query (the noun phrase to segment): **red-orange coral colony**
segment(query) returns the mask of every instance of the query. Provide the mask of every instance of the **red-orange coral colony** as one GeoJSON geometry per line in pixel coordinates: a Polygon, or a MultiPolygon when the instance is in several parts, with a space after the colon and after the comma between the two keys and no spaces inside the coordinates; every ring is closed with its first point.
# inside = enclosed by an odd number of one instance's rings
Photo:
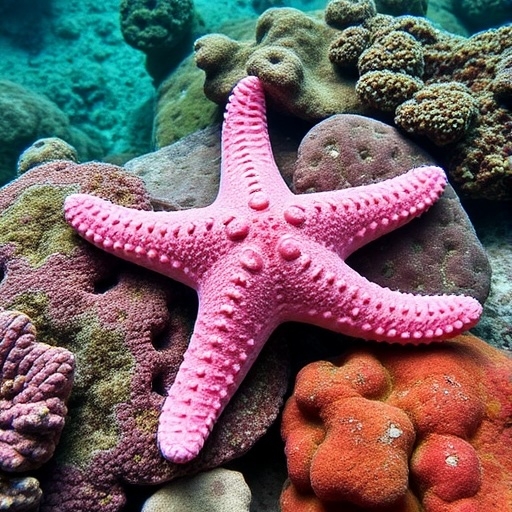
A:
{"type": "Polygon", "coordinates": [[[365,511],[394,512],[479,512],[512,510],[512,359],[474,336],[466,335],[443,343],[413,348],[393,346],[369,345],[332,362],[321,361],[310,364],[299,373],[293,395],[286,404],[281,432],[286,444],[289,478],[281,497],[282,512],[361,512],[365,511]]]}

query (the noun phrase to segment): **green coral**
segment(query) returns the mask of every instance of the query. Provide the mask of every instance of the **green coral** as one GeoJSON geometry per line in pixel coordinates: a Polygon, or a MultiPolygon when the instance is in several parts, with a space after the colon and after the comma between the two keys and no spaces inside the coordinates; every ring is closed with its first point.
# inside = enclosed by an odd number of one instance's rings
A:
{"type": "Polygon", "coordinates": [[[273,8],[260,15],[256,28],[254,41],[236,41],[220,34],[212,34],[199,38],[195,45],[196,64],[207,73],[204,88],[207,97],[218,103],[225,103],[235,83],[248,74],[258,76],[264,85],[272,106],[280,110],[307,120],[317,120],[339,112],[361,112],[365,111],[354,91],[355,81],[353,77],[342,76],[334,67],[329,59],[330,42],[340,33],[313,14],[308,15],[294,8],[273,8]]]}
{"type": "Polygon", "coordinates": [[[156,114],[154,118],[153,140],[155,147],[160,148],[170,144],[187,135],[221,120],[221,110],[217,105],[206,98],[203,91],[204,73],[195,66],[193,59],[186,59],[169,78],[162,83],[158,90],[156,114]]]}
{"type": "Polygon", "coordinates": [[[192,0],[120,0],[121,29],[126,42],[135,48],[148,53],[155,50],[172,49],[178,45],[188,33],[192,26],[194,8],[192,0]]]}
{"type": "Polygon", "coordinates": [[[128,401],[130,394],[130,384],[135,364],[134,358],[124,344],[124,335],[120,329],[110,329],[102,326],[97,318],[89,312],[75,319],[68,332],[62,333],[59,337],[67,340],[66,346],[75,356],[77,366],[74,386],[69,404],[69,417],[64,430],[58,457],[72,463],[86,464],[93,455],[92,446],[97,450],[107,450],[115,447],[119,440],[119,429],[115,416],[115,405],[128,401]]]}
{"type": "Polygon", "coordinates": [[[73,231],[64,221],[62,213],[62,207],[64,199],[69,194],[77,191],[77,187],[57,187],[53,185],[34,185],[22,193],[14,204],[3,212],[0,221],[0,244],[6,244],[11,243],[15,245],[15,254],[26,258],[32,265],[37,267],[43,264],[50,255],[55,253],[68,254],[74,249],[76,236],[73,231]]]}

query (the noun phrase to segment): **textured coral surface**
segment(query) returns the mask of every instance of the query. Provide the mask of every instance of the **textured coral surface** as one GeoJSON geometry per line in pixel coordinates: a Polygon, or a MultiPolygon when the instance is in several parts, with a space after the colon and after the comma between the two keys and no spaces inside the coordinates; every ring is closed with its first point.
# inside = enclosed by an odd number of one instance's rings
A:
{"type": "Polygon", "coordinates": [[[355,512],[378,510],[401,512],[444,512],[509,510],[512,505],[512,358],[472,335],[462,335],[441,345],[418,347],[386,347],[371,345],[348,353],[332,362],[321,361],[305,366],[298,375],[293,395],[286,404],[281,433],[286,443],[289,479],[281,498],[282,512],[341,510],[355,512]]]}
{"type": "Polygon", "coordinates": [[[0,286],[1,306],[27,311],[37,326],[40,340],[70,349],[76,357],[76,378],[68,406],[69,412],[61,441],[41,480],[44,497],[40,509],[49,512],[111,512],[120,510],[125,502],[123,484],[157,484],[184,474],[215,466],[246,451],[276,417],[286,382],[286,359],[274,348],[261,362],[220,422],[201,458],[193,465],[178,469],[161,458],[156,442],[157,419],[166,389],[172,381],[187,344],[194,317],[195,300],[181,288],[106,256],[79,239],[63,220],[62,207],[65,196],[78,191],[93,193],[122,204],[144,209],[151,207],[141,181],[117,167],[100,163],[79,164],[57,161],[30,170],[0,192],[0,259],[4,271],[0,286]]]}
{"type": "Polygon", "coordinates": [[[9,472],[20,472],[37,468],[50,459],[60,438],[67,412],[66,403],[70,393],[73,380],[74,366],[74,358],[70,351],[60,347],[53,347],[36,341],[36,330],[28,317],[20,312],[0,310],[0,469],[9,472]]]}

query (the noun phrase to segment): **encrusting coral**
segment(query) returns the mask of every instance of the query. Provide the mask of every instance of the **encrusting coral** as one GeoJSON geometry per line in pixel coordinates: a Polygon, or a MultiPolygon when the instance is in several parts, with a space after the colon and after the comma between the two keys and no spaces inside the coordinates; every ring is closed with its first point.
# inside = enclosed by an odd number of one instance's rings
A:
{"type": "Polygon", "coordinates": [[[471,335],[461,335],[443,344],[418,347],[385,347],[373,345],[353,350],[331,362],[321,361],[309,364],[299,372],[293,394],[285,406],[282,425],[289,476],[281,497],[281,511],[286,512],[337,510],[352,511],[437,512],[509,510],[512,499],[512,358],[471,335]]]}
{"type": "Polygon", "coordinates": [[[256,28],[255,41],[238,42],[221,34],[212,34],[201,37],[195,43],[195,62],[206,74],[204,89],[206,96],[217,103],[225,103],[233,87],[240,79],[249,74],[259,77],[270,94],[269,100],[274,108],[310,120],[321,119],[337,112],[361,112],[365,110],[355,94],[353,77],[342,77],[329,62],[328,48],[337,31],[319,19],[292,8],[273,8],[260,15],[256,28]]]}
{"type": "MultiPolygon", "coordinates": [[[[427,139],[442,149],[431,148],[442,161],[458,189],[468,196],[495,199],[511,199],[512,165],[510,158],[512,151],[512,130],[501,127],[512,126],[512,114],[510,108],[509,76],[507,58],[512,47],[512,25],[508,25],[467,38],[456,36],[435,28],[427,19],[411,16],[392,17],[380,14],[371,14],[358,24],[346,28],[332,42],[329,50],[331,61],[342,71],[350,70],[351,65],[360,74],[355,88],[359,99],[371,108],[393,115],[396,124],[410,134],[427,139]],[[352,52],[341,52],[339,48],[347,47],[347,38],[356,31],[364,35],[367,44],[351,45],[352,52]],[[356,58],[356,48],[360,53],[356,58]]],[[[328,17],[326,12],[326,21],[337,27],[346,25],[342,16],[333,20],[328,17]]]]}
{"type": "Polygon", "coordinates": [[[3,307],[27,312],[38,327],[38,341],[70,349],[76,360],[75,382],[68,405],[69,415],[54,457],[40,476],[43,495],[40,510],[46,512],[117,512],[125,505],[124,484],[128,482],[138,485],[163,483],[179,476],[218,466],[248,450],[276,418],[287,383],[287,364],[283,349],[273,343],[259,361],[219,422],[202,454],[192,465],[180,466],[169,464],[159,453],[156,442],[157,423],[165,389],[172,382],[188,342],[194,315],[195,301],[177,285],[124,265],[83,242],[64,221],[62,207],[65,196],[73,192],[93,193],[125,205],[148,210],[151,206],[142,182],[117,166],[97,163],[78,164],[68,161],[58,161],[32,168],[0,191],[0,263],[3,270],[0,286],[0,303],[3,307]]]}

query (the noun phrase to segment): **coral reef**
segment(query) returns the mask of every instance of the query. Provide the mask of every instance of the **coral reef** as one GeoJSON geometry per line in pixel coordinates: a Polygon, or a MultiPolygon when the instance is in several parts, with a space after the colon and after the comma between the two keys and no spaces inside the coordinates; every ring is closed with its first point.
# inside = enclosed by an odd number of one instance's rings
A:
{"type": "Polygon", "coordinates": [[[412,95],[412,99],[405,101],[395,109],[395,122],[407,132],[426,137],[439,146],[454,143],[462,139],[474,121],[478,113],[477,102],[471,94],[468,88],[457,82],[450,82],[429,85],[422,87],[412,95]]]}
{"type": "Polygon", "coordinates": [[[186,40],[191,38],[194,18],[194,5],[192,0],[121,0],[119,7],[122,33],[125,40],[131,46],[144,52],[147,57],[147,69],[153,77],[159,79],[170,71],[172,64],[176,64],[183,55],[188,52],[190,46],[184,44],[186,40]]]}
{"type": "Polygon", "coordinates": [[[13,512],[37,512],[42,494],[38,481],[32,477],[23,477],[8,475],[0,472],[0,511],[13,512]]]}
{"type": "Polygon", "coordinates": [[[81,159],[86,160],[101,157],[103,150],[100,145],[83,132],[71,126],[68,117],[54,104],[43,96],[34,93],[18,84],[5,80],[0,80],[0,109],[2,113],[0,120],[0,186],[6,183],[16,176],[16,163],[20,153],[37,140],[44,137],[59,137],[75,147],[81,159]]]}
{"type": "Polygon", "coordinates": [[[55,160],[66,160],[78,162],[78,155],[76,149],[65,141],[57,137],[50,137],[37,140],[20,155],[17,164],[17,173],[20,175],[32,168],[38,165],[55,160]]]}
{"type": "Polygon", "coordinates": [[[316,121],[337,113],[357,113],[394,119],[395,123],[432,150],[445,168],[458,191],[467,197],[508,200],[512,198],[512,141],[511,130],[501,128],[512,124],[509,86],[510,64],[507,56],[512,44],[512,24],[465,38],[437,29],[426,18],[408,15],[395,17],[378,13],[372,0],[333,0],[326,5],[324,23],[314,14],[307,15],[291,8],[271,9],[261,15],[256,28],[255,41],[236,41],[222,34],[210,34],[199,39],[195,46],[196,63],[206,74],[204,89],[207,97],[218,103],[224,103],[234,84],[246,74],[256,75],[263,81],[272,108],[309,121],[316,121]]]}
{"type": "MultiPolygon", "coordinates": [[[[343,72],[357,69],[359,76],[356,86],[356,91],[361,102],[374,109],[393,115],[397,125],[426,144],[434,143],[432,150],[446,168],[458,190],[466,196],[493,199],[512,199],[512,164],[509,157],[512,152],[512,131],[501,128],[512,124],[509,85],[510,65],[508,57],[512,43],[512,25],[486,31],[469,38],[463,38],[436,29],[424,18],[409,16],[394,17],[378,14],[370,15],[359,24],[345,29],[333,41],[329,50],[331,62],[343,72]],[[355,31],[364,35],[364,42],[356,44],[349,43],[350,37],[355,31]]],[[[334,26],[343,26],[345,20],[337,18],[334,26]]]]}
{"type": "Polygon", "coordinates": [[[212,34],[201,37],[195,42],[195,57],[197,65],[206,72],[204,88],[206,96],[217,103],[224,103],[235,84],[247,74],[258,76],[270,95],[269,102],[272,107],[304,119],[317,120],[338,112],[364,112],[363,108],[354,91],[355,80],[351,77],[342,77],[329,62],[328,47],[338,32],[317,18],[292,8],[268,9],[260,16],[256,28],[255,41],[238,42],[222,34],[212,34]]]}
{"type": "Polygon", "coordinates": [[[66,195],[80,191],[93,193],[123,204],[145,209],[150,208],[149,199],[141,181],[116,166],[97,163],[80,164],[58,161],[32,168],[0,192],[0,261],[4,271],[0,286],[1,306],[26,311],[37,325],[40,341],[68,348],[76,357],[76,377],[69,404],[69,416],[54,457],[41,477],[43,493],[41,512],[111,512],[120,510],[125,502],[123,483],[156,484],[216,466],[245,452],[266,430],[277,415],[286,386],[286,359],[281,348],[269,346],[217,426],[203,455],[195,464],[178,468],[161,458],[156,442],[157,421],[165,390],[172,382],[186,347],[194,318],[195,302],[180,286],[113,260],[78,239],[64,221],[61,208],[66,195]]]}
{"type": "Polygon", "coordinates": [[[67,350],[60,347],[53,347],[36,341],[36,331],[29,318],[25,315],[16,311],[0,311],[0,371],[1,377],[0,424],[0,467],[3,471],[12,472],[28,471],[39,467],[51,458],[61,435],[67,410],[66,403],[69,397],[73,381],[74,367],[74,356],[67,350]]]}
{"type": "Polygon", "coordinates": [[[225,407],[234,395],[272,333],[280,324],[290,321],[300,321],[363,339],[399,343],[437,342],[476,326],[482,310],[481,304],[470,295],[414,295],[382,287],[370,282],[344,263],[345,259],[359,248],[403,226],[429,209],[442,195],[447,183],[444,171],[437,166],[422,166],[382,182],[323,193],[295,195],[289,190],[276,165],[269,138],[263,83],[257,77],[247,76],[238,83],[229,99],[222,130],[222,160],[219,192],[214,202],[206,208],[169,212],[148,212],[122,206],[89,194],[71,194],[64,202],[65,219],[84,239],[104,251],[180,282],[196,290],[199,298],[198,316],[190,342],[175,380],[169,390],[160,414],[157,438],[160,450],[168,461],[184,464],[196,458],[225,407]]]}
{"type": "Polygon", "coordinates": [[[251,493],[241,473],[221,468],[217,468],[188,478],[184,478],[166,485],[150,497],[143,506],[142,512],[249,512],[249,507],[251,500],[251,493]]]}
{"type": "Polygon", "coordinates": [[[371,345],[348,353],[332,362],[322,361],[311,363],[300,371],[292,397],[288,400],[283,414],[282,433],[286,446],[289,480],[282,493],[281,504],[283,512],[336,509],[365,511],[390,510],[403,512],[508,509],[512,499],[512,438],[509,426],[512,418],[512,359],[474,336],[462,335],[441,345],[407,348],[371,345]]]}

